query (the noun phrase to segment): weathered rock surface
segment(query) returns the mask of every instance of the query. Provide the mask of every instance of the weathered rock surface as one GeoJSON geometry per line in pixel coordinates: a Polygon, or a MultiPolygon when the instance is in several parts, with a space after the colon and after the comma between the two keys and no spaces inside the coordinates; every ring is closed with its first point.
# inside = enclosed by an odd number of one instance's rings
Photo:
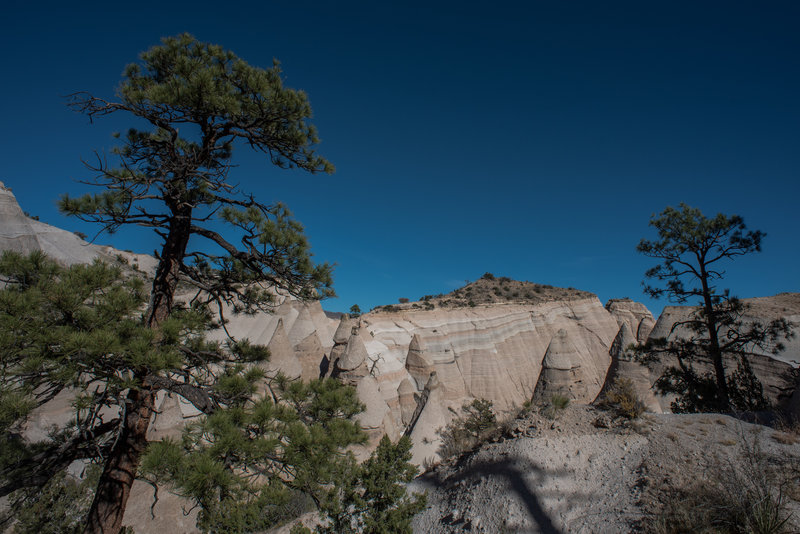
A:
{"type": "Polygon", "coordinates": [[[641,343],[645,342],[655,324],[655,321],[650,311],[641,303],[633,301],[629,299],[611,299],[606,304],[606,309],[610,312],[621,328],[623,324],[627,325],[630,332],[634,334],[636,342],[641,343]]]}
{"type": "Polygon", "coordinates": [[[110,262],[121,260],[145,272],[155,272],[156,261],[152,256],[117,250],[111,247],[92,244],[87,242],[72,232],[55,227],[26,216],[10,189],[0,182],[0,251],[8,250],[26,254],[36,251],[44,252],[53,259],[64,265],[70,265],[80,263],[90,263],[97,258],[110,262]]]}
{"type": "MultiPolygon", "coordinates": [[[[350,369],[363,361],[378,384],[382,399],[395,427],[410,433],[414,446],[414,462],[435,458],[440,441],[437,431],[448,423],[466,402],[474,398],[490,399],[499,412],[508,412],[532,399],[537,388],[544,397],[559,392],[576,402],[590,403],[597,397],[605,381],[611,361],[609,350],[619,330],[617,321],[594,296],[587,297],[582,292],[571,300],[530,303],[494,303],[481,306],[427,310],[413,307],[391,312],[377,311],[362,316],[359,334],[350,336],[346,346],[336,365],[356,384],[362,371],[354,374],[350,369]],[[431,376],[435,376],[435,387],[428,388],[431,376]],[[417,414],[409,419],[412,406],[417,414]],[[352,342],[355,353],[348,354],[352,342]]],[[[340,325],[339,331],[343,333],[348,327],[340,325]]]]}
{"type": "Polygon", "coordinates": [[[652,388],[652,378],[649,369],[635,360],[630,348],[638,344],[636,337],[632,334],[627,322],[623,322],[617,335],[609,351],[611,363],[603,389],[603,393],[619,379],[626,379],[630,380],[638,397],[644,403],[647,410],[656,413],[663,411],[661,406],[652,388]]]}
{"type": "MultiPolygon", "coordinates": [[[[593,407],[574,405],[564,410],[554,421],[535,413],[514,422],[515,436],[485,444],[456,461],[441,464],[414,481],[410,490],[428,492],[428,506],[412,522],[414,533],[436,534],[474,532],[493,534],[513,532],[536,533],[618,533],[650,531],[655,526],[661,507],[668,497],[676,498],[672,490],[716,488],[720,480],[732,481],[737,486],[725,486],[727,491],[742,491],[742,481],[754,480],[753,470],[770,464],[787,468],[800,460],[800,450],[795,439],[765,427],[746,423],[728,416],[715,414],[650,414],[626,427],[599,428],[594,422],[605,414],[593,407]],[[729,476],[731,470],[738,470],[737,477],[729,476]]],[[[793,497],[783,498],[786,511],[793,514],[784,527],[787,532],[796,532],[800,524],[800,505],[796,491],[793,497]]]]}
{"type": "Polygon", "coordinates": [[[534,400],[545,400],[555,395],[565,396],[573,400],[580,399],[586,401],[591,385],[592,377],[586,372],[584,363],[580,353],[571,340],[565,329],[560,329],[551,340],[542,363],[541,374],[534,393],[534,400]]]}
{"type": "MultiPolygon", "coordinates": [[[[754,372],[763,384],[765,395],[771,400],[795,415],[800,416],[800,404],[797,400],[798,378],[796,373],[800,366],[800,338],[797,334],[800,327],[800,293],[783,293],[769,297],[761,297],[741,300],[746,307],[742,320],[745,326],[756,323],[764,324],[775,319],[783,318],[794,324],[795,336],[787,340],[781,340],[785,347],[777,354],[755,347],[748,357],[754,372]]],[[[650,334],[651,339],[662,338],[672,339],[692,337],[692,331],[678,324],[688,319],[699,308],[691,306],[666,306],[650,334]]],[[[653,368],[650,379],[654,381],[663,371],[666,366],[674,364],[671,360],[665,360],[653,368]]],[[[669,411],[670,397],[656,397],[664,411],[669,411]]],[[[736,362],[731,360],[729,368],[736,369],[736,362]]]]}

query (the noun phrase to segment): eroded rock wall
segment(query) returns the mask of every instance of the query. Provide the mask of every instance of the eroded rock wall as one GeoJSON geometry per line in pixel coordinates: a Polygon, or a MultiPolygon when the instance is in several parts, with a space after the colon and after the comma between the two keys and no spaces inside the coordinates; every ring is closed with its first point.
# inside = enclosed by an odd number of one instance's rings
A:
{"type": "MultiPolygon", "coordinates": [[[[595,297],[574,299],[533,304],[494,304],[482,306],[428,310],[412,309],[390,312],[378,311],[362,316],[346,344],[342,342],[345,332],[353,329],[353,320],[346,317],[337,332],[338,341],[332,352],[344,362],[338,364],[352,382],[354,377],[348,351],[350,343],[356,344],[359,363],[362,355],[361,346],[365,347],[364,368],[358,374],[375,381],[393,431],[409,432],[414,443],[414,459],[418,462],[435,455],[440,441],[437,432],[453,418],[463,404],[474,398],[490,399],[498,412],[509,412],[538,395],[546,397],[555,393],[564,394],[577,403],[593,402],[604,385],[612,359],[609,350],[620,329],[618,321],[595,297]]],[[[369,388],[374,403],[375,389],[369,388]]]]}

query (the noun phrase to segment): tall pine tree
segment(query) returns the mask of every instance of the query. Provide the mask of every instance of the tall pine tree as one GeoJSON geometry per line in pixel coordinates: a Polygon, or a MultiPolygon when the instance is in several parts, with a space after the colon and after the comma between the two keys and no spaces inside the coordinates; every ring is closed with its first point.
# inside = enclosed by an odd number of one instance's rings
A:
{"type": "Polygon", "coordinates": [[[724,276],[723,264],[737,257],[760,251],[764,232],[748,230],[741,216],[720,214],[708,219],[697,209],[681,204],[678,209],[669,206],[658,216],[652,216],[650,223],[658,232],[657,240],[642,240],[636,248],[639,252],[660,262],[645,273],[648,279],[655,280],[656,284],[645,284],[645,292],[656,298],[664,296],[680,304],[695,301],[698,305],[688,318],[673,325],[672,331],[683,327],[689,333],[684,336],[649,340],[639,351],[641,360],[650,363],[670,358],[668,366],[655,385],[663,393],[678,394],[678,399],[672,404],[675,411],[720,411],[764,409],[767,405],[760,383],[752,371],[747,353],[757,347],[775,352],[783,350],[778,338],[791,336],[790,324],[782,318],[766,324],[754,323],[745,324],[742,319],[746,306],[726,289],[719,288],[718,283],[724,276]],[[732,359],[738,364],[735,370],[728,369],[732,359]]]}
{"type": "MultiPolygon", "coordinates": [[[[303,229],[282,204],[261,204],[251,195],[243,194],[229,178],[234,147],[240,143],[265,154],[276,167],[302,169],[312,173],[333,171],[332,165],[313,151],[318,140],[315,128],[309,122],[312,112],[305,93],[284,87],[277,62],[269,69],[255,68],[222,47],[199,42],[187,34],[169,38],[141,55],[141,61],[127,67],[115,100],[108,100],[85,93],[72,94],[70,106],[94,119],[108,114],[126,114],[147,128],[131,128],[115,152],[116,164],[108,164],[105,157],[97,157],[92,183],[104,189],[98,193],[77,198],[63,197],[60,206],[64,212],[99,224],[110,233],[124,225],[137,225],[152,229],[163,239],[144,321],[159,337],[178,306],[176,291],[180,282],[196,289],[192,303],[213,304],[220,312],[228,306],[239,312],[266,309],[273,305],[276,291],[302,298],[319,298],[332,294],[330,266],[313,264],[303,229]]],[[[120,437],[108,455],[89,516],[89,532],[118,532],[128,496],[140,462],[157,390],[168,390],[183,395],[207,414],[215,407],[206,390],[198,386],[184,371],[206,365],[201,355],[175,362],[171,372],[144,364],[131,368],[120,437]]]]}

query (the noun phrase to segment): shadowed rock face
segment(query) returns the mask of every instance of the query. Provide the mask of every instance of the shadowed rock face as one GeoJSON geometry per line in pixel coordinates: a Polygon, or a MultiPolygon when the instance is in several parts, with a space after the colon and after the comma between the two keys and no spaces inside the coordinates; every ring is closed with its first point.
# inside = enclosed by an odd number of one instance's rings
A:
{"type": "Polygon", "coordinates": [[[644,403],[647,410],[656,413],[662,412],[662,408],[652,388],[651,374],[648,368],[634,360],[633,355],[629,349],[639,343],[635,336],[631,333],[628,322],[622,322],[620,329],[610,349],[611,363],[603,389],[598,398],[602,398],[605,391],[612,386],[617,379],[626,378],[632,381],[635,392],[644,403]]]}
{"type": "MultiPolygon", "coordinates": [[[[776,296],[741,299],[746,308],[742,319],[745,327],[757,323],[763,324],[776,319],[783,318],[794,324],[795,335],[790,340],[781,340],[785,347],[777,355],[755,347],[748,357],[754,372],[762,383],[765,395],[779,406],[800,417],[800,397],[797,380],[795,374],[800,366],[800,299],[800,293],[783,293],[776,296]]],[[[690,318],[699,308],[692,306],[666,306],[648,337],[653,339],[662,338],[672,339],[692,337],[693,333],[688,328],[675,325],[690,318]]],[[[668,366],[677,364],[674,360],[665,360],[653,367],[651,374],[651,384],[668,366]]],[[[664,411],[669,411],[671,398],[658,396],[658,401],[664,411]]],[[[731,359],[727,368],[736,369],[736,362],[731,359]]],[[[711,371],[711,367],[697,366],[702,370],[711,371]]]]}

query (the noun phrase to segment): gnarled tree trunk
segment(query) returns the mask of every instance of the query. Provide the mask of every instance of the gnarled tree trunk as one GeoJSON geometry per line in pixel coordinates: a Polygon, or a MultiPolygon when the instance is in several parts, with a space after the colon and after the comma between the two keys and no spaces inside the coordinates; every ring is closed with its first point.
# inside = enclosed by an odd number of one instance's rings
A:
{"type": "MultiPolygon", "coordinates": [[[[131,389],[127,395],[123,425],[119,436],[106,461],[89,514],[85,534],[116,534],[120,532],[128,498],[137,473],[141,457],[147,446],[147,432],[154,408],[156,389],[145,385],[146,374],[146,370],[137,379],[142,386],[137,389],[131,389]]],[[[153,285],[151,300],[145,315],[145,323],[151,328],[157,328],[170,314],[177,285],[179,273],[191,232],[191,208],[184,204],[173,209],[174,216],[170,222],[170,230],[165,241],[153,285]]]]}
{"type": "Polygon", "coordinates": [[[129,392],[126,399],[126,409],[121,432],[105,464],[87,520],[86,533],[99,534],[117,534],[121,530],[124,513],[132,485],[135,479],[141,456],[147,445],[146,435],[154,407],[155,391],[134,389],[129,392]]]}

